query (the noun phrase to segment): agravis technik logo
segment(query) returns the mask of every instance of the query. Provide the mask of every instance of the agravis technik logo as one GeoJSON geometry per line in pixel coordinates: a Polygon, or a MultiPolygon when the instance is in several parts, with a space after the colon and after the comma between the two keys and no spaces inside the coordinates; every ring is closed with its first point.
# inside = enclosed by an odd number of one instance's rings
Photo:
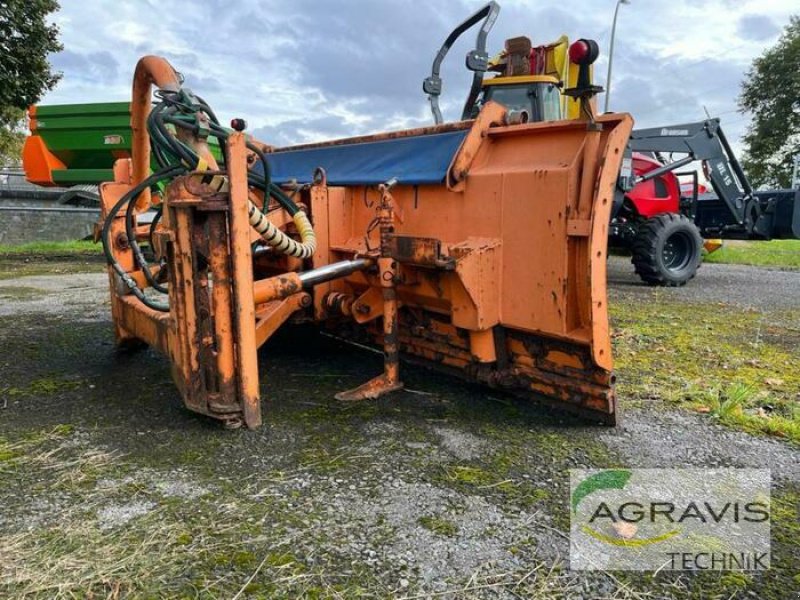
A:
{"type": "MultiPolygon", "coordinates": [[[[637,538],[638,527],[635,523],[641,515],[642,507],[637,503],[630,503],[625,507],[635,510],[637,514],[632,514],[630,519],[626,519],[621,515],[619,521],[615,520],[613,512],[604,501],[600,503],[590,519],[590,524],[581,525],[582,531],[598,540],[611,545],[632,547],[643,546],[668,540],[680,533],[680,528],[674,528],[655,536],[643,538],[637,538]],[[617,537],[604,534],[592,527],[591,523],[601,519],[610,519],[617,534],[617,537]]],[[[577,515],[577,507],[582,499],[596,491],[606,489],[623,489],[631,477],[631,470],[605,470],[590,476],[581,482],[572,494],[571,500],[573,513],[577,515]]]]}
{"type": "Polygon", "coordinates": [[[571,516],[571,566],[576,569],[683,570],[751,570],[768,568],[770,536],[769,472],[762,470],[734,469],[612,469],[600,471],[571,470],[570,512],[571,516]]]}

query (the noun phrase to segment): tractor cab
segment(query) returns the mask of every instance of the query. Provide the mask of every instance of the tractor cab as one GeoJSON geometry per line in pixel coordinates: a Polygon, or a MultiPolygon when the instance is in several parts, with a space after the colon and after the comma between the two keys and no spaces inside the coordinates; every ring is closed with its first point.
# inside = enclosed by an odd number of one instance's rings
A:
{"type": "Polygon", "coordinates": [[[563,35],[556,42],[535,46],[529,37],[521,36],[506,40],[502,51],[490,59],[486,49],[486,39],[499,11],[497,2],[490,2],[452,31],[435,57],[430,76],[423,81],[423,91],[428,95],[435,122],[439,125],[443,120],[438,101],[442,91],[441,64],[450,48],[458,37],[473,26],[481,22],[475,46],[466,56],[466,68],[473,72],[473,81],[462,112],[461,120],[475,118],[486,103],[492,100],[508,108],[508,120],[519,123],[582,118],[582,103],[594,103],[593,96],[601,90],[592,85],[592,64],[598,56],[597,42],[581,39],[570,45],[568,37],[563,35]]]}
{"type": "Polygon", "coordinates": [[[531,75],[525,76],[491,78],[484,81],[481,91],[471,116],[475,117],[485,103],[489,101],[495,101],[505,106],[512,117],[520,122],[556,121],[562,119],[562,106],[561,83],[557,78],[545,75],[531,75]]]}
{"type": "Polygon", "coordinates": [[[506,106],[513,121],[524,122],[556,121],[564,118],[569,98],[562,94],[562,90],[569,81],[569,41],[565,35],[552,44],[534,46],[529,37],[521,36],[506,40],[503,51],[489,60],[487,71],[496,74],[492,77],[484,77],[481,83],[481,91],[472,116],[476,116],[483,104],[491,100],[506,106]]]}

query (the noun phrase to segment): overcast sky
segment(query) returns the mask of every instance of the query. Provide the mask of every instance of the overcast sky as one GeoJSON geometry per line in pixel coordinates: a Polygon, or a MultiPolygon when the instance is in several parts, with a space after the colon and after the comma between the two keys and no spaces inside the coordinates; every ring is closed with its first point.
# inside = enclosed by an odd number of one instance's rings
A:
{"type": "MultiPolygon", "coordinates": [[[[224,120],[237,115],[246,118],[252,131],[266,143],[281,145],[428,124],[432,121],[421,84],[441,43],[452,28],[481,6],[483,2],[465,0],[63,0],[56,18],[65,48],[52,61],[65,77],[43,100],[43,104],[129,100],[131,75],[138,57],[145,54],[163,54],[186,78],[187,85],[204,97],[224,120]]],[[[720,116],[730,137],[737,140],[747,125],[747,117],[736,112],[736,96],[750,62],[777,39],[793,11],[799,12],[797,0],[633,0],[620,8],[614,64],[612,110],[632,112],[638,127],[663,125],[702,119],[704,105],[713,116],[720,116]]],[[[614,0],[499,0],[502,10],[489,38],[490,54],[500,50],[506,38],[526,34],[535,44],[552,41],[564,32],[572,39],[587,37],[598,40],[602,54],[596,70],[597,83],[604,84],[614,0]]],[[[457,119],[471,76],[463,67],[463,58],[475,41],[471,31],[451,51],[444,72],[443,108],[447,120],[457,119]]]]}

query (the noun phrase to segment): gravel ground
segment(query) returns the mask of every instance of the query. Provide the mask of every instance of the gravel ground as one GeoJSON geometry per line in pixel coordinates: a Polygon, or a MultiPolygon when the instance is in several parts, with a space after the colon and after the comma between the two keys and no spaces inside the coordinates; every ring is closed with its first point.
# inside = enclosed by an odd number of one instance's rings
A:
{"type": "MultiPolygon", "coordinates": [[[[672,300],[693,303],[725,303],[744,308],[753,308],[761,310],[794,309],[800,307],[800,270],[769,269],[740,265],[704,264],[699,271],[696,279],[684,287],[671,289],[652,288],[642,285],[628,259],[623,257],[610,257],[608,267],[608,275],[611,301],[616,297],[649,299],[658,293],[672,300]]],[[[78,273],[62,277],[46,275],[0,280],[0,316],[24,313],[51,312],[57,305],[61,313],[79,313],[81,317],[100,320],[108,315],[108,304],[105,287],[107,280],[105,273],[78,273]]]]}
{"type": "MultiPolygon", "coordinates": [[[[718,264],[702,264],[694,280],[684,287],[666,290],[655,288],[673,300],[694,303],[722,302],[745,308],[764,310],[789,309],[796,308],[800,305],[800,270],[769,269],[742,265],[718,264]]],[[[620,257],[610,257],[609,262],[608,277],[612,301],[615,295],[647,298],[652,296],[654,289],[642,285],[628,258],[620,257]]]]}
{"type": "MultiPolygon", "coordinates": [[[[380,358],[325,338],[272,342],[261,355],[262,395],[269,400],[262,430],[229,432],[181,408],[164,361],[152,350],[123,356],[112,349],[105,273],[0,279],[0,346],[4,376],[0,386],[0,438],[11,444],[7,469],[0,464],[0,595],[46,597],[83,595],[169,597],[299,597],[674,598],[796,597],[800,586],[796,524],[800,482],[800,450],[786,443],[717,426],[708,417],[656,406],[630,408],[622,397],[623,424],[614,429],[593,427],[423,370],[406,367],[404,379],[411,390],[372,403],[344,406],[332,400],[333,392],[350,387],[380,368],[380,358]],[[723,466],[771,468],[774,476],[773,498],[785,497],[795,511],[776,529],[774,570],[737,579],[717,574],[594,574],[568,571],[567,500],[569,467],[616,467],[723,466]]],[[[725,265],[704,265],[696,281],[678,290],[653,290],[638,283],[626,258],[610,259],[611,302],[652,302],[655,311],[659,300],[728,304],[728,310],[755,308],[769,314],[797,308],[800,273],[725,265]]]]}
{"type": "Polygon", "coordinates": [[[110,309],[110,305],[103,292],[107,292],[108,277],[103,273],[78,273],[66,276],[37,275],[14,279],[0,280],[0,317],[22,314],[49,314],[55,317],[67,317],[95,321],[108,319],[110,309]]]}
{"type": "Polygon", "coordinates": [[[797,449],[782,442],[748,435],[709,423],[708,418],[700,415],[672,411],[658,414],[657,419],[650,411],[637,410],[626,413],[621,424],[613,430],[600,432],[600,439],[623,458],[625,464],[633,467],[652,468],[671,466],[680,467],[719,467],[734,466],[744,468],[771,468],[775,481],[800,483],[800,454],[797,449]]]}

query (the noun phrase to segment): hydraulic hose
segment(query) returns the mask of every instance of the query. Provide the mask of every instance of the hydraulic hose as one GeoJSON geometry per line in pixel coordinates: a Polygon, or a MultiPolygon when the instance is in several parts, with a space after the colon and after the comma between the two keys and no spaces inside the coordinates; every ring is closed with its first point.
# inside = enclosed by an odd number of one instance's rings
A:
{"type": "Polygon", "coordinates": [[[278,252],[294,257],[304,259],[310,258],[316,250],[316,237],[311,224],[307,216],[303,211],[299,210],[291,216],[301,237],[300,243],[290,237],[271,223],[252,201],[249,201],[249,220],[251,225],[261,236],[264,241],[278,252]]]}
{"type": "MultiPolygon", "coordinates": [[[[248,184],[264,192],[264,206],[260,209],[250,202],[248,208],[250,223],[267,243],[277,251],[290,256],[304,259],[312,256],[316,248],[316,238],[307,215],[300,210],[293,200],[271,181],[269,164],[266,155],[255,145],[248,142],[247,147],[257,155],[263,166],[263,178],[253,173],[248,175],[248,184]],[[272,224],[265,216],[271,196],[292,216],[301,238],[299,243],[272,224]]],[[[198,168],[200,164],[199,157],[191,148],[170,134],[164,125],[168,124],[195,132],[198,126],[192,119],[179,116],[181,104],[175,94],[163,94],[162,103],[154,108],[149,123],[153,145],[160,150],[156,156],[171,156],[176,162],[198,168]]],[[[217,124],[215,117],[211,117],[211,134],[222,142],[227,139],[229,133],[217,124]]],[[[141,252],[135,252],[137,262],[142,263],[141,252]]],[[[201,109],[207,113],[210,109],[204,104],[201,109]]],[[[157,290],[161,287],[149,281],[157,290]]]]}
{"type": "Polygon", "coordinates": [[[184,169],[179,166],[172,166],[155,173],[141,182],[124,195],[120,199],[110,210],[105,220],[101,236],[102,245],[107,262],[120,277],[130,291],[149,308],[163,312],[169,312],[168,304],[155,301],[147,297],[131,276],[119,263],[113,253],[110,237],[111,226],[118,212],[127,204],[134,204],[138,198],[143,192],[162,179],[175,176],[184,169]]]}
{"type": "MultiPolygon", "coordinates": [[[[263,151],[254,144],[248,142],[246,147],[256,154],[263,166],[263,177],[248,173],[248,184],[264,191],[264,206],[260,209],[250,200],[248,210],[250,223],[266,243],[278,252],[294,257],[304,259],[310,258],[316,250],[316,237],[311,224],[306,214],[300,210],[293,200],[271,181],[269,161],[263,151]],[[274,198],[292,217],[301,238],[299,242],[287,235],[268,220],[266,216],[270,198],[274,198]]],[[[187,146],[169,135],[164,126],[166,123],[195,132],[198,125],[189,119],[179,117],[173,107],[166,109],[158,107],[154,111],[155,115],[152,120],[154,145],[167,146],[166,151],[186,164],[194,165],[197,169],[198,161],[195,153],[187,146]],[[188,161],[186,152],[192,154],[188,161]]],[[[218,138],[222,144],[230,134],[221,127],[210,108],[204,102],[201,107],[211,118],[210,130],[212,135],[218,138]]],[[[173,96],[165,95],[163,101],[178,104],[173,96]]]]}
{"type": "MultiPolygon", "coordinates": [[[[138,64],[134,80],[132,120],[134,134],[133,163],[134,187],[117,202],[107,215],[101,235],[106,259],[132,294],[150,308],[167,312],[170,305],[149,298],[114,256],[110,235],[111,224],[125,205],[125,230],[134,258],[152,289],[165,294],[169,291],[159,280],[159,273],[154,276],[136,239],[135,212],[150,205],[150,188],[161,181],[170,179],[193,170],[207,170],[209,161],[202,159],[193,144],[176,135],[173,128],[180,128],[197,137],[216,137],[224,156],[230,132],[221,126],[211,107],[201,98],[181,86],[182,78],[165,60],[157,57],[146,57],[138,64]],[[147,178],[151,151],[160,169],[147,178]],[[151,110],[150,89],[154,85],[158,88],[155,94],[159,101],[151,110]],[[201,122],[198,113],[205,114],[208,120],[201,122]]],[[[249,221],[266,243],[276,251],[300,259],[310,258],[316,250],[316,237],[308,217],[286,193],[271,180],[271,169],[266,155],[259,146],[248,141],[247,148],[257,156],[263,167],[263,174],[248,173],[248,185],[264,193],[264,206],[260,209],[250,200],[248,205],[249,221]],[[292,217],[300,237],[299,242],[273,225],[265,215],[269,207],[270,199],[274,199],[292,217]]],[[[160,213],[150,226],[150,244],[160,217],[160,213]]]]}
{"type": "MultiPolygon", "coordinates": [[[[159,292],[166,294],[168,292],[167,288],[159,283],[156,276],[152,274],[150,267],[138,243],[137,236],[134,226],[134,216],[135,202],[131,201],[127,204],[125,220],[126,235],[135,259],[141,268],[146,279],[152,288],[159,292]]],[[[155,228],[152,223],[149,232],[149,237],[152,249],[152,238],[155,228]]]]}

